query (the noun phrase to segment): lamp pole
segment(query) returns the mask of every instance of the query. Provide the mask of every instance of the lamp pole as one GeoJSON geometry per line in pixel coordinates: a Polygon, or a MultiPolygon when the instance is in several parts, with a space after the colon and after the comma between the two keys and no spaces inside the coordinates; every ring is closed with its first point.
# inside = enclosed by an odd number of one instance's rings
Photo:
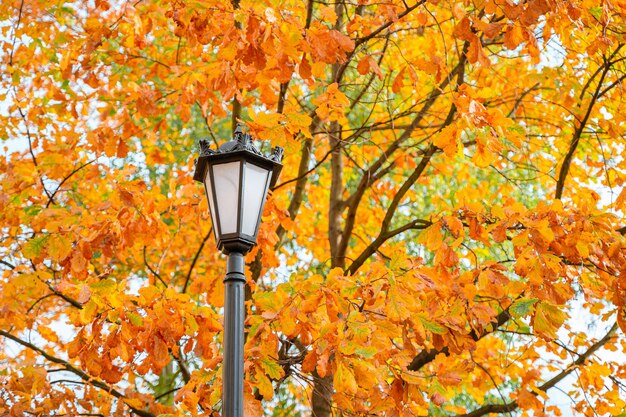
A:
{"type": "Polygon", "coordinates": [[[216,150],[211,150],[207,141],[200,141],[201,154],[196,163],[194,179],[204,184],[218,249],[228,256],[226,274],[224,278],[224,335],[223,344],[222,417],[243,417],[244,345],[244,297],[246,281],[244,255],[255,246],[263,208],[268,191],[276,182],[282,167],[281,163],[283,152],[282,148],[276,146],[271,155],[265,156],[253,145],[252,138],[238,127],[234,134],[234,140],[226,143],[216,150]]]}
{"type": "Polygon", "coordinates": [[[244,355],[243,351],[244,343],[244,292],[245,288],[244,263],[244,255],[239,252],[232,252],[228,255],[226,275],[224,279],[225,292],[224,307],[224,333],[223,374],[223,417],[243,417],[243,403],[244,355]]]}

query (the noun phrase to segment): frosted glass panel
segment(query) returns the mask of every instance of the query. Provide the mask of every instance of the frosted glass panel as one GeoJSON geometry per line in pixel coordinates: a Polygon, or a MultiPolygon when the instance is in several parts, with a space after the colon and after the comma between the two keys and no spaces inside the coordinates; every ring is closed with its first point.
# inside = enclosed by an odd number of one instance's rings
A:
{"type": "Polygon", "coordinates": [[[213,197],[212,186],[209,174],[210,170],[208,168],[206,171],[206,176],[204,181],[207,197],[209,204],[209,208],[212,221],[213,230],[216,240],[218,235],[219,235],[218,226],[216,219],[214,203],[213,197]]]}
{"type": "Polygon", "coordinates": [[[266,193],[267,187],[267,183],[269,171],[265,169],[247,162],[244,166],[244,189],[245,193],[243,197],[243,215],[242,232],[253,237],[256,233],[256,229],[266,193]]]}
{"type": "Polygon", "coordinates": [[[230,162],[228,163],[218,164],[213,166],[214,183],[220,224],[220,234],[237,233],[237,219],[239,211],[238,206],[240,162],[230,162]]]}

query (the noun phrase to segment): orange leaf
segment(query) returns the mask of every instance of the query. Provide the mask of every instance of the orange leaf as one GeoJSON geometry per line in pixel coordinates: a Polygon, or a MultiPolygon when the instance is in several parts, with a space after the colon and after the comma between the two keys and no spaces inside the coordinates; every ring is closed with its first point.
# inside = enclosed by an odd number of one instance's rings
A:
{"type": "Polygon", "coordinates": [[[470,44],[467,55],[468,60],[470,63],[474,63],[479,62],[482,66],[489,67],[491,66],[491,62],[485,53],[482,46],[479,36],[473,35],[470,40],[470,44]]]}
{"type": "Polygon", "coordinates": [[[246,417],[263,417],[263,411],[262,407],[261,402],[257,400],[249,393],[245,391],[244,396],[244,400],[243,415],[246,417]]]}
{"type": "Polygon", "coordinates": [[[167,346],[161,337],[155,335],[153,338],[154,343],[153,346],[153,358],[156,365],[160,368],[164,367],[168,364],[170,359],[168,351],[167,346]]]}
{"type": "Polygon", "coordinates": [[[91,291],[88,284],[82,284],[81,287],[80,291],[76,299],[79,303],[84,304],[91,298],[91,291]]]}
{"type": "Polygon", "coordinates": [[[433,394],[432,395],[430,399],[435,405],[440,406],[445,403],[446,399],[439,393],[437,392],[433,394]]]}
{"type": "Polygon", "coordinates": [[[399,93],[404,85],[404,73],[406,69],[405,65],[396,76],[394,79],[392,86],[392,91],[395,93],[399,93]]]}
{"type": "Polygon", "coordinates": [[[360,74],[364,75],[369,72],[373,72],[377,75],[379,79],[383,78],[381,70],[376,61],[371,55],[367,55],[361,59],[357,65],[357,70],[360,74]]]}
{"type": "Polygon", "coordinates": [[[517,25],[510,25],[504,35],[504,44],[508,49],[513,50],[515,49],[525,40],[523,34],[522,29],[517,25]]]}
{"type": "Polygon", "coordinates": [[[617,314],[617,321],[619,326],[624,334],[626,334],[626,307],[622,307],[618,309],[617,314]]]}
{"type": "Polygon", "coordinates": [[[300,76],[305,80],[312,78],[311,65],[309,61],[306,57],[307,56],[303,55],[300,63],[298,68],[300,76]]]}
{"type": "Polygon", "coordinates": [[[453,157],[456,153],[458,149],[457,136],[458,138],[458,131],[456,125],[449,125],[444,128],[439,134],[435,135],[433,140],[433,144],[444,151],[445,155],[449,157],[453,157]]]}
{"type": "Polygon", "coordinates": [[[470,21],[468,17],[464,17],[459,24],[455,26],[453,33],[454,36],[463,40],[469,41],[476,36],[472,31],[470,21]]]}

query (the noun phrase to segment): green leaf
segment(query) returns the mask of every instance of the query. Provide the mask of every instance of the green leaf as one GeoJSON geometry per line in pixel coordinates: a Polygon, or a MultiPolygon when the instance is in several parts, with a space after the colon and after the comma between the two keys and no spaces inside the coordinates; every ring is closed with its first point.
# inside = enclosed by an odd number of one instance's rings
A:
{"type": "Polygon", "coordinates": [[[602,16],[602,7],[598,6],[594,7],[592,7],[587,10],[597,19],[600,20],[602,16]]]}
{"type": "Polygon", "coordinates": [[[527,315],[531,312],[533,307],[539,300],[535,298],[522,298],[515,301],[509,308],[510,313],[516,318],[523,317],[527,315]]]}
{"type": "Polygon", "coordinates": [[[276,380],[281,378],[284,374],[283,368],[279,364],[273,360],[267,357],[261,359],[260,363],[266,374],[271,378],[276,380]]]}
{"type": "Polygon", "coordinates": [[[49,237],[48,235],[44,236],[36,237],[28,241],[24,247],[23,254],[28,258],[36,258],[40,256],[43,249],[49,237]]]}
{"type": "Polygon", "coordinates": [[[130,312],[132,313],[128,313],[128,316],[131,322],[134,326],[139,326],[137,327],[143,326],[143,318],[139,314],[130,312]]]}
{"type": "Polygon", "coordinates": [[[114,291],[116,288],[116,284],[115,280],[111,279],[107,279],[105,280],[101,280],[94,283],[90,284],[90,287],[94,290],[98,292],[103,292],[114,291]]]}
{"type": "Polygon", "coordinates": [[[34,217],[40,213],[42,211],[43,207],[38,205],[33,205],[31,206],[27,206],[24,210],[28,217],[34,217]]]}
{"type": "Polygon", "coordinates": [[[419,316],[419,318],[423,325],[425,329],[437,334],[443,334],[447,332],[446,328],[436,323],[430,321],[421,316],[419,316]]]}
{"type": "Polygon", "coordinates": [[[356,349],[354,353],[364,358],[368,359],[372,357],[377,353],[377,349],[373,347],[369,346],[370,347],[364,347],[356,349]]]}

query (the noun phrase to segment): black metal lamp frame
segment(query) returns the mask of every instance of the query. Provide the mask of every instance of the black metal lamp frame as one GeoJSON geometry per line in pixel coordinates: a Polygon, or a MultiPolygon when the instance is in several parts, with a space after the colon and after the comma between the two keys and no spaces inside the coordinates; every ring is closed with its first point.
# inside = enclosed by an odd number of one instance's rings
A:
{"type": "Polygon", "coordinates": [[[210,176],[212,195],[206,197],[213,199],[215,212],[211,214],[215,222],[213,226],[218,248],[228,256],[226,274],[224,278],[225,297],[224,306],[224,340],[223,344],[222,417],[243,417],[243,399],[244,357],[243,353],[244,339],[244,320],[245,316],[244,297],[246,281],[244,255],[254,247],[266,197],[264,193],[259,210],[257,223],[254,230],[254,236],[242,233],[245,164],[252,163],[271,172],[266,180],[265,191],[274,186],[282,167],[283,148],[275,147],[269,157],[265,156],[253,146],[251,135],[243,133],[239,126],[234,133],[234,140],[223,145],[216,151],[210,149],[207,141],[200,141],[201,154],[196,163],[195,180],[205,184],[207,169],[210,176]],[[235,161],[240,162],[237,224],[236,233],[221,234],[220,217],[212,166],[235,161]]]}
{"type": "MultiPolygon", "coordinates": [[[[216,151],[209,148],[208,142],[204,140],[200,141],[201,154],[196,163],[195,180],[204,183],[206,178],[207,170],[210,176],[209,180],[212,185],[212,194],[209,198],[213,198],[213,204],[215,223],[213,227],[218,247],[223,253],[228,254],[232,252],[247,253],[255,246],[261,217],[260,212],[253,236],[242,232],[243,212],[244,180],[245,167],[248,162],[272,172],[265,183],[266,190],[274,186],[282,168],[281,162],[284,150],[280,147],[275,147],[271,156],[265,156],[253,145],[251,135],[243,133],[239,126],[234,135],[234,140],[224,144],[216,151]],[[215,185],[212,166],[229,162],[240,162],[238,206],[236,232],[223,234],[221,230],[220,210],[217,206],[217,191],[215,185]]],[[[260,208],[261,214],[266,199],[264,195],[260,208]]]]}

